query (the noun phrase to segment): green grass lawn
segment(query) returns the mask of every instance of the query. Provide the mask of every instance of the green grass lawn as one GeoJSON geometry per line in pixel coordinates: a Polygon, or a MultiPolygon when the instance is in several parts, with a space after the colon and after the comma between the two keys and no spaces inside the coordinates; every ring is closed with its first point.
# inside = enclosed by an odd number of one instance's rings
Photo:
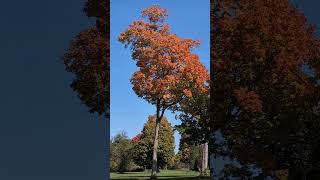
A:
{"type": "MultiPolygon", "coordinates": [[[[199,178],[199,172],[192,171],[174,170],[169,170],[165,171],[161,171],[161,172],[157,174],[158,179],[163,179],[178,180],[182,180],[187,179],[185,180],[198,179],[210,179],[209,177],[203,178],[199,178]]],[[[135,180],[142,180],[149,179],[150,177],[150,171],[147,171],[143,172],[135,172],[115,173],[111,173],[111,179],[114,180],[130,179],[135,180]]]]}

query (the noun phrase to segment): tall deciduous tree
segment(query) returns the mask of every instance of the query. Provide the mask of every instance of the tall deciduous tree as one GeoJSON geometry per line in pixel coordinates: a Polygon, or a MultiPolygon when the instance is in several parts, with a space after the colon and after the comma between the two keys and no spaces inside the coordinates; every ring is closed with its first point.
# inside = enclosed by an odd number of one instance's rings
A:
{"type": "MultiPolygon", "coordinates": [[[[140,135],[136,136],[134,142],[134,156],[136,164],[149,169],[152,168],[152,157],[154,129],[156,124],[156,115],[150,115],[147,122],[145,123],[142,131],[140,135]]],[[[174,141],[174,134],[173,129],[167,118],[164,116],[160,124],[159,133],[159,138],[158,161],[158,167],[163,169],[167,169],[166,168],[174,156],[174,150],[175,146],[174,141]]]]}
{"type": "Polygon", "coordinates": [[[109,72],[109,41],[106,39],[109,39],[109,8],[107,0],[88,0],[85,5],[84,11],[88,17],[96,17],[96,26],[83,31],[72,41],[69,48],[63,57],[66,70],[73,73],[76,76],[71,85],[72,89],[76,92],[83,103],[88,106],[90,113],[98,113],[99,115],[103,115],[109,119],[109,99],[110,101],[109,92],[110,83],[109,72]]]}
{"type": "Polygon", "coordinates": [[[132,75],[131,81],[133,89],[138,96],[144,99],[151,104],[156,106],[156,125],[154,131],[153,163],[151,176],[156,176],[157,166],[157,159],[158,137],[159,125],[166,109],[175,110],[180,102],[186,98],[192,98],[192,94],[191,89],[197,88],[200,91],[206,91],[205,85],[208,79],[207,70],[199,61],[199,57],[190,51],[199,45],[199,42],[191,39],[186,39],[180,38],[176,35],[170,33],[168,24],[165,24],[165,19],[168,15],[167,11],[157,6],[153,6],[142,11],[142,16],[147,17],[148,21],[138,20],[129,25],[129,28],[119,35],[119,39],[126,47],[130,45],[132,52],[132,59],[136,61],[136,65],[140,69],[132,75]]]}
{"type": "Polygon", "coordinates": [[[213,130],[220,130],[234,153],[242,163],[256,163],[267,173],[284,165],[288,165],[289,169],[305,168],[310,157],[309,149],[313,147],[308,141],[311,132],[308,127],[311,122],[316,123],[314,109],[319,101],[319,72],[320,57],[319,40],[315,34],[315,28],[309,25],[303,14],[287,0],[227,0],[223,1],[213,0],[212,13],[212,47],[211,61],[212,77],[211,96],[212,124],[213,130]]]}

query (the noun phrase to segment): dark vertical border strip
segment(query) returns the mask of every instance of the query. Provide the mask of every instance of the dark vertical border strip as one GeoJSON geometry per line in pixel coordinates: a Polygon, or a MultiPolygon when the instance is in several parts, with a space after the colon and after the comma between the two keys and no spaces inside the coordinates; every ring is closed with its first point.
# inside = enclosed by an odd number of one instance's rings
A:
{"type": "MultiPolygon", "coordinates": [[[[213,43],[213,39],[214,35],[213,30],[213,8],[214,0],[210,0],[210,87],[212,86],[213,70],[213,46],[214,48],[213,43]]],[[[212,121],[212,110],[213,106],[212,105],[213,102],[210,97],[210,110],[211,114],[210,118],[212,121]]],[[[210,89],[210,94],[212,97],[213,92],[213,90],[211,87],[210,89]]]]}
{"type": "Polygon", "coordinates": [[[107,6],[106,12],[107,16],[106,29],[107,30],[106,35],[106,40],[108,41],[107,54],[108,57],[107,58],[108,63],[107,64],[107,72],[109,73],[106,73],[108,82],[107,83],[108,88],[107,92],[107,100],[106,104],[107,108],[106,109],[106,132],[105,139],[106,137],[105,143],[106,141],[105,148],[105,175],[107,180],[110,179],[110,0],[106,0],[107,6]]]}
{"type": "MultiPolygon", "coordinates": [[[[213,88],[211,88],[212,87],[213,71],[213,46],[214,48],[213,41],[214,36],[213,29],[213,12],[214,0],[210,0],[210,102],[209,113],[210,122],[213,122],[213,102],[211,97],[213,97],[213,88]]],[[[210,177],[214,178],[213,177],[213,167],[209,166],[211,165],[211,158],[210,143],[209,141],[208,155],[209,159],[209,163],[208,163],[210,171],[210,177]]]]}

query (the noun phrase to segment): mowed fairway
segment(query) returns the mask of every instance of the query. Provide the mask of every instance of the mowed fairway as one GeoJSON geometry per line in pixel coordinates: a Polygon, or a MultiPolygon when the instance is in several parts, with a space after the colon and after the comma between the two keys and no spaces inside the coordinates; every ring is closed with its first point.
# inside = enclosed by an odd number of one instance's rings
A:
{"type": "MultiPolygon", "coordinates": [[[[161,172],[157,174],[159,180],[160,179],[180,180],[182,180],[187,179],[185,180],[192,179],[210,179],[209,177],[205,178],[199,178],[199,172],[192,171],[174,170],[169,170],[165,171],[161,171],[161,172]]],[[[143,180],[150,179],[150,172],[148,171],[144,171],[146,172],[135,172],[115,173],[111,173],[111,179],[114,180],[130,179],[135,180],[143,180]]]]}

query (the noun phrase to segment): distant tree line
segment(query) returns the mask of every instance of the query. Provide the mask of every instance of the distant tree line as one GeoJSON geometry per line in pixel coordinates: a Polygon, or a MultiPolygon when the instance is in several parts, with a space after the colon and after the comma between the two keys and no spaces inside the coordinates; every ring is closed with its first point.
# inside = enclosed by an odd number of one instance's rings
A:
{"type": "MultiPolygon", "coordinates": [[[[153,138],[156,115],[150,115],[141,132],[131,139],[127,136],[125,132],[120,132],[111,138],[110,154],[111,156],[110,161],[111,171],[116,172],[141,171],[150,170],[152,167],[152,158],[153,138]]],[[[174,129],[166,117],[163,117],[159,130],[159,138],[158,161],[158,171],[170,169],[182,169],[200,171],[201,168],[203,149],[201,145],[188,143],[186,138],[182,137],[179,144],[179,149],[178,153],[173,152],[175,148],[174,137],[174,129]]]]}

